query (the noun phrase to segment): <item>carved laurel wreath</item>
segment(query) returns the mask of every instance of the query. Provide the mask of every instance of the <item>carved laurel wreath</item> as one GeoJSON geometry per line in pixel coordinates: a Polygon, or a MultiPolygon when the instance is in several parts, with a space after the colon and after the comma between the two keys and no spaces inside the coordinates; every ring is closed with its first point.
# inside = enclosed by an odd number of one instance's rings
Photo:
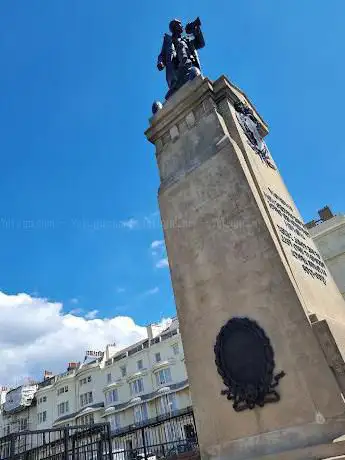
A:
{"type": "Polygon", "coordinates": [[[218,335],[214,349],[217,369],[227,388],[220,393],[226,395],[228,400],[233,400],[233,409],[238,412],[247,409],[253,409],[256,405],[261,407],[270,402],[277,402],[281,399],[276,389],[280,379],[286,375],[283,371],[274,376],[273,374],[275,365],[273,348],[263,329],[254,321],[248,318],[231,318],[221,329],[218,335]]]}

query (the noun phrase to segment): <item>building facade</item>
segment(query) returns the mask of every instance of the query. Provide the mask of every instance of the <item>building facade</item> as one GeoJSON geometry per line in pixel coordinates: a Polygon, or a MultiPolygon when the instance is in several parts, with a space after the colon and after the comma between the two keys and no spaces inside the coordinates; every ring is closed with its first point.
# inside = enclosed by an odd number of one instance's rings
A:
{"type": "Polygon", "coordinates": [[[32,429],[35,429],[36,423],[34,405],[35,394],[38,388],[38,385],[34,383],[30,383],[10,390],[4,388],[2,389],[1,398],[2,403],[1,406],[1,435],[6,435],[13,432],[24,431],[32,429]]]}
{"type": "Polygon", "coordinates": [[[334,215],[328,206],[319,211],[319,219],[311,221],[307,225],[311,236],[318,247],[322,256],[334,279],[342,295],[345,300],[345,215],[343,214],[334,215]]]}
{"type": "MultiPolygon", "coordinates": [[[[20,431],[33,430],[80,425],[88,425],[99,422],[110,422],[112,434],[123,433],[153,419],[176,414],[192,406],[178,321],[174,319],[168,328],[162,330],[153,325],[147,327],[147,338],[117,353],[112,345],[108,345],[104,353],[96,352],[96,358],[84,363],[69,363],[67,371],[59,375],[46,375],[43,381],[31,386],[28,398],[28,388],[22,387],[8,391],[4,390],[1,395],[2,399],[0,421],[1,436],[20,431]]],[[[171,436],[179,435],[171,432],[171,436]]]]}

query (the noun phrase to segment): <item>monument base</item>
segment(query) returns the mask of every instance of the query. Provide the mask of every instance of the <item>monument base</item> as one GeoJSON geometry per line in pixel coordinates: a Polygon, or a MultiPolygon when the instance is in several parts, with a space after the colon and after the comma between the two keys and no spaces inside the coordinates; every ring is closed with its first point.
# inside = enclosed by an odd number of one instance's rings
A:
{"type": "Polygon", "coordinates": [[[257,457],[256,460],[340,460],[345,459],[345,456],[341,455],[345,452],[345,442],[338,442],[340,443],[335,443],[309,447],[288,452],[276,455],[277,454],[261,457],[257,457]],[[331,455],[333,457],[328,457],[331,455]]]}
{"type": "Polygon", "coordinates": [[[336,375],[344,372],[337,353],[345,355],[345,304],[315,245],[309,235],[263,139],[268,131],[267,126],[246,96],[223,76],[213,83],[206,78],[198,77],[178,90],[152,119],[146,135],[155,146],[160,175],[159,201],[174,292],[179,319],[202,459],[206,460],[293,459],[321,459],[345,453],[344,442],[332,443],[345,433],[345,407],[336,375]],[[313,312],[321,323],[312,329],[309,317],[313,312]],[[329,334],[334,336],[335,344],[330,343],[329,334]],[[328,319],[328,330],[321,321],[328,319]]]}
{"type": "Polygon", "coordinates": [[[345,455],[345,441],[333,442],[344,434],[345,417],[339,417],[332,420],[322,421],[308,424],[260,434],[255,436],[239,439],[214,447],[208,451],[207,456],[212,459],[223,460],[229,459],[234,460],[315,460],[322,460],[334,456],[345,455]]]}

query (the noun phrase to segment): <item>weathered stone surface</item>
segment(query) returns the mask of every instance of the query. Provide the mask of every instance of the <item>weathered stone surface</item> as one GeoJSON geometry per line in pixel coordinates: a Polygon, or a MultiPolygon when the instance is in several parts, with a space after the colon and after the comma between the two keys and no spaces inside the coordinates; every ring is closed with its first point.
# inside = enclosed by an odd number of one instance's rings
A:
{"type": "MultiPolygon", "coordinates": [[[[250,145],[236,117],[234,102],[241,100],[252,108],[262,134],[267,134],[267,127],[243,93],[222,77],[214,83],[200,77],[181,88],[153,118],[146,134],[155,145],[166,130],[185,121],[188,127],[175,142],[167,143],[160,152],[156,152],[161,180],[159,200],[174,291],[184,346],[187,368],[195,411],[202,458],[241,460],[279,454],[284,451],[303,449],[308,446],[327,444],[345,431],[345,408],[338,385],[311,327],[308,315],[315,312],[321,320],[325,314],[339,318],[339,324],[332,325],[344,339],[345,305],[331,277],[326,273],[326,284],[305,272],[300,261],[292,253],[293,246],[287,245],[279,228],[289,228],[279,206],[285,207],[291,215],[299,239],[312,251],[317,250],[308,235],[299,236],[301,218],[278,172],[266,166],[250,145]],[[280,402],[240,413],[234,412],[232,405],[220,392],[225,388],[214,363],[214,344],[220,328],[233,316],[246,316],[258,322],[270,339],[275,353],[276,371],[284,370],[287,374],[279,384],[280,402]]],[[[316,260],[319,255],[309,252],[316,260]]],[[[312,259],[305,255],[316,267],[312,259]]]]}
{"type": "Polygon", "coordinates": [[[174,127],[173,125],[171,129],[170,127],[170,132],[171,140],[174,141],[179,137],[179,133],[178,129],[176,125],[174,125],[174,127]]]}
{"type": "Polygon", "coordinates": [[[318,321],[315,314],[312,323],[312,328],[318,340],[326,358],[327,362],[332,370],[335,376],[342,393],[345,394],[345,365],[344,360],[340,352],[336,342],[332,334],[328,324],[326,320],[318,321]]]}

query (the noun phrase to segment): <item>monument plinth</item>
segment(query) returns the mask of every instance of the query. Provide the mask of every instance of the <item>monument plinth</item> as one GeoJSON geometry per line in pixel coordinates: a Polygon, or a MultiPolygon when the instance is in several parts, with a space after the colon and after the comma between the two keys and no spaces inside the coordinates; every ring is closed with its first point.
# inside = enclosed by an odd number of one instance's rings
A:
{"type": "Polygon", "coordinates": [[[160,177],[159,202],[171,274],[197,425],[202,458],[242,460],[253,458],[292,459],[321,458],[345,451],[341,443],[329,444],[345,432],[345,407],[335,374],[331,369],[311,326],[308,315],[315,314],[319,320],[326,320],[342,354],[345,319],[345,304],[308,233],[263,139],[268,132],[267,126],[243,92],[223,77],[214,82],[200,76],[180,87],[151,119],[146,136],[155,145],[160,177]]]}

